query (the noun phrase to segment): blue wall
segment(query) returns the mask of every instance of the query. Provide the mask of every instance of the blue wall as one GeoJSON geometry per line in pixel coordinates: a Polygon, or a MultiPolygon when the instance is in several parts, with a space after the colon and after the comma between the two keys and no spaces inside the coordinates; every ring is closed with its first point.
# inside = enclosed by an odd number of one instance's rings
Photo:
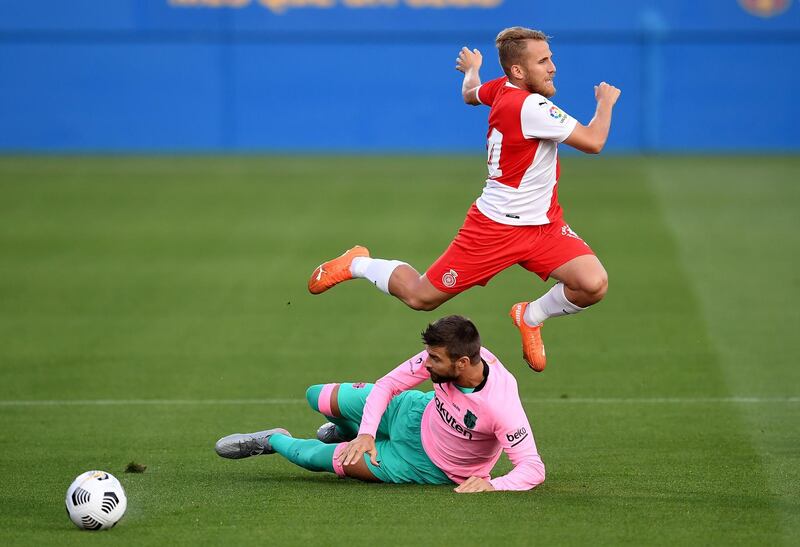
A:
{"type": "Polygon", "coordinates": [[[607,148],[620,151],[794,151],[800,149],[800,7],[789,0],[773,0],[774,5],[788,4],[788,9],[768,17],[751,14],[742,6],[755,0],[665,1],[379,0],[0,0],[0,151],[431,151],[473,151],[483,146],[487,110],[462,105],[459,74],[452,68],[460,45],[480,48],[485,56],[483,80],[501,75],[492,41],[499,29],[517,24],[543,29],[554,37],[551,44],[558,70],[556,103],[586,124],[594,111],[593,85],[604,79],[623,89],[607,148]]]}

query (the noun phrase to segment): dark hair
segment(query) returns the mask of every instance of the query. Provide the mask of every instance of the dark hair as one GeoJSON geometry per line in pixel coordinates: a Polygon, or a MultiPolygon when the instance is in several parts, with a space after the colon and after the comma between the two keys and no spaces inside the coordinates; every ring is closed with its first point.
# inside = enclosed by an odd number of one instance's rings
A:
{"type": "Polygon", "coordinates": [[[510,69],[512,65],[520,64],[526,51],[527,45],[527,40],[537,40],[548,41],[548,36],[541,31],[517,26],[516,27],[506,28],[497,35],[495,42],[498,52],[500,63],[506,75],[510,77],[510,69]]]}
{"type": "Polygon", "coordinates": [[[466,355],[472,363],[477,363],[480,359],[481,340],[477,328],[469,319],[458,315],[452,315],[441,318],[430,324],[421,334],[423,342],[428,346],[435,347],[444,347],[449,358],[454,361],[466,355]]]}

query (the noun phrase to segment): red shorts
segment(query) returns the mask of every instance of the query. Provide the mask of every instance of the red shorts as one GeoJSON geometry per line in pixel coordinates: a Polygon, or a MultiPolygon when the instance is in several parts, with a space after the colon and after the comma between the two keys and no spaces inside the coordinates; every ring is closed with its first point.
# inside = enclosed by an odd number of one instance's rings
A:
{"type": "Polygon", "coordinates": [[[554,269],[579,256],[594,254],[591,248],[561,219],[545,225],[527,226],[514,226],[498,223],[486,217],[473,203],[462,226],[448,248],[427,270],[426,275],[430,282],[439,290],[450,293],[459,293],[475,285],[486,285],[491,278],[512,265],[517,264],[547,280],[554,269]]]}

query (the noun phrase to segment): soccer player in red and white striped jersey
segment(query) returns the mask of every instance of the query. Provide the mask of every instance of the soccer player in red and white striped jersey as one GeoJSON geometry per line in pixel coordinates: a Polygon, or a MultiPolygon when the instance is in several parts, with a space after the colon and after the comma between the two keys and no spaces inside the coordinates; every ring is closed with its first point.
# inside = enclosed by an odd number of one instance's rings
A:
{"type": "Polygon", "coordinates": [[[562,142],[586,153],[599,153],[604,147],[610,128],[613,109],[621,90],[604,82],[595,86],[596,110],[594,118],[584,126],[550,101],[557,91],[553,83],[556,72],[547,36],[540,31],[513,26],[499,33],[496,39],[500,63],[506,76],[482,84],[478,74],[483,60],[479,50],[461,49],[455,67],[464,74],[462,94],[466,104],[490,106],[487,139],[488,177],[481,195],[471,207],[463,225],[449,247],[423,275],[404,262],[372,258],[366,248],[357,245],[341,256],[322,264],[313,272],[308,284],[310,292],[318,294],[343,281],[354,278],[366,278],[384,292],[393,295],[414,309],[433,310],[457,294],[475,285],[485,285],[495,274],[517,263],[545,280],[551,277],[559,281],[537,300],[514,304],[509,314],[521,333],[524,359],[533,370],[542,371],[547,363],[540,330],[543,321],[551,317],[577,313],[601,300],[606,293],[608,281],[606,271],[591,249],[565,222],[557,196],[559,176],[558,144],[562,142]]]}

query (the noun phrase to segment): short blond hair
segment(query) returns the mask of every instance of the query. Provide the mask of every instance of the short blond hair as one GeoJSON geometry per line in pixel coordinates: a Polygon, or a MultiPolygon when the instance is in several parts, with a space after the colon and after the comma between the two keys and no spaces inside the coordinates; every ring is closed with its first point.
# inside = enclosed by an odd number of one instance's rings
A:
{"type": "Polygon", "coordinates": [[[547,42],[549,38],[543,31],[516,26],[502,30],[497,36],[495,42],[498,52],[500,63],[506,75],[510,77],[510,69],[512,65],[520,64],[524,56],[527,47],[526,40],[541,40],[547,42]]]}

